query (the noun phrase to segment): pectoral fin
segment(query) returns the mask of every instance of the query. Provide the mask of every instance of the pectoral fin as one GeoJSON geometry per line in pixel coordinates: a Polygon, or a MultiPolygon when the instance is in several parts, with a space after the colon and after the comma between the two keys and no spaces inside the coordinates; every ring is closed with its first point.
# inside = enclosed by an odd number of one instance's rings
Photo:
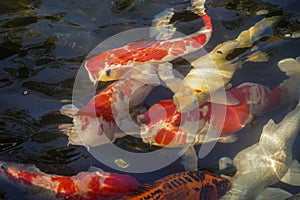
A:
{"type": "Polygon", "coordinates": [[[271,187],[267,188],[254,200],[282,200],[288,198],[292,196],[292,194],[279,188],[269,188],[271,187]]]}
{"type": "Polygon", "coordinates": [[[79,110],[75,105],[71,104],[67,104],[63,106],[62,106],[60,110],[60,112],[61,114],[69,117],[72,118],[76,115],[79,110]]]}
{"type": "Polygon", "coordinates": [[[88,170],[88,172],[105,172],[101,169],[93,166],[90,166],[88,170]]]}
{"type": "Polygon", "coordinates": [[[184,167],[186,171],[197,171],[198,169],[198,158],[195,150],[193,146],[190,146],[186,149],[183,150],[185,151],[184,153],[181,157],[181,162],[184,167]]]}
{"type": "Polygon", "coordinates": [[[297,160],[293,160],[290,166],[290,167],[287,172],[282,178],[281,181],[290,185],[296,186],[300,186],[300,165],[298,161],[297,160]]]}
{"type": "Polygon", "coordinates": [[[259,51],[257,51],[248,56],[246,60],[244,61],[247,62],[267,62],[269,58],[269,55],[266,53],[259,51]]]}

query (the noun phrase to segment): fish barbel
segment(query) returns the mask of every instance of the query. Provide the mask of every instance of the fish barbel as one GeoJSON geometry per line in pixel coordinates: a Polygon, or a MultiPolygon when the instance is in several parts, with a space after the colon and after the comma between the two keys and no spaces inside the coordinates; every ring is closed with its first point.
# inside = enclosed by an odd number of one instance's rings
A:
{"type": "MultiPolygon", "coordinates": [[[[122,47],[102,52],[86,61],[85,67],[88,72],[90,80],[95,83],[98,81],[106,81],[117,80],[124,76],[128,71],[132,72],[128,75],[139,73],[138,67],[146,63],[155,63],[157,64],[171,61],[179,57],[195,51],[201,48],[209,41],[212,31],[212,26],[210,17],[205,12],[204,3],[205,5],[205,0],[192,0],[193,11],[201,17],[205,26],[198,31],[187,36],[163,41],[143,42],[144,41],[130,43],[122,47]]],[[[165,20],[164,16],[161,20],[165,20]]]]}

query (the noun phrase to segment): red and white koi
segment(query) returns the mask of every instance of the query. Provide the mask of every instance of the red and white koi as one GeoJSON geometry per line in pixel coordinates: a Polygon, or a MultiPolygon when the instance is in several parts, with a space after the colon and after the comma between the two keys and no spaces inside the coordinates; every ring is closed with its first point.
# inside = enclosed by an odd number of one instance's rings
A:
{"type": "MultiPolygon", "coordinates": [[[[135,107],[141,103],[152,89],[154,86],[151,84],[145,83],[145,78],[142,78],[143,81],[139,81],[135,79],[131,78],[129,79],[117,81],[113,83],[93,97],[86,105],[79,109],[72,104],[67,104],[61,108],[61,113],[70,117],[73,118],[73,124],[63,124],[58,127],[69,136],[69,143],[76,145],[93,146],[97,146],[120,137],[125,135],[123,131],[140,132],[134,128],[138,127],[132,122],[130,114],[131,109],[135,107]]],[[[151,80],[155,80],[155,77],[147,75],[151,80]]],[[[139,80],[139,75],[136,76],[139,80]]],[[[159,82],[158,78],[156,82],[159,82]]]]}
{"type": "Polygon", "coordinates": [[[237,87],[226,91],[226,96],[235,99],[238,103],[234,105],[229,105],[207,102],[198,107],[199,108],[185,113],[181,113],[176,110],[176,106],[172,100],[163,100],[154,105],[144,113],[138,116],[139,122],[144,122],[141,135],[144,141],[144,142],[161,146],[176,147],[182,147],[193,144],[197,144],[217,140],[220,142],[232,142],[237,139],[232,134],[241,129],[248,123],[251,121],[254,115],[260,115],[271,109],[277,108],[281,105],[292,102],[296,88],[292,80],[287,80],[283,83],[272,90],[262,85],[254,83],[244,83],[237,87]],[[209,127],[213,130],[217,130],[221,133],[219,137],[211,136],[206,134],[209,127]],[[198,127],[185,125],[194,121],[198,123],[198,127]],[[225,108],[226,115],[217,111],[225,108]]]}
{"type": "Polygon", "coordinates": [[[212,26],[210,17],[205,12],[204,4],[206,0],[193,0],[192,5],[196,14],[200,15],[204,23],[204,27],[198,31],[185,37],[172,39],[163,41],[143,42],[136,42],[128,44],[122,47],[102,52],[99,54],[86,61],[85,67],[88,72],[90,80],[95,83],[98,81],[107,81],[120,79],[126,72],[131,71],[130,75],[142,65],[146,63],[154,63],[158,64],[167,62],[200,49],[209,41],[212,31],[212,26]]]}
{"type": "Polygon", "coordinates": [[[115,199],[131,193],[139,187],[139,183],[132,177],[128,175],[104,172],[100,169],[93,167],[93,171],[81,172],[74,176],[63,176],[44,173],[34,166],[18,166],[6,163],[0,163],[0,175],[1,179],[29,189],[34,186],[41,188],[41,193],[50,192],[49,195],[54,194],[57,199],[65,199],[76,200],[80,199],[85,200],[108,199],[115,199]]]}

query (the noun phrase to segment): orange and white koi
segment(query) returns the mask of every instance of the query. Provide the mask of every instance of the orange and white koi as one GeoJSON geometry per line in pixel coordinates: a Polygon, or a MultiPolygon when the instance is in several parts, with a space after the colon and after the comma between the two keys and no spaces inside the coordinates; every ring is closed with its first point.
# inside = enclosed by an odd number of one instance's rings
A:
{"type": "Polygon", "coordinates": [[[225,179],[217,177],[210,173],[203,171],[189,171],[172,174],[167,176],[154,182],[154,184],[149,184],[142,186],[134,193],[120,199],[125,200],[140,200],[144,199],[153,200],[159,200],[172,199],[176,200],[187,199],[193,199],[202,200],[206,199],[215,200],[221,198],[231,187],[231,182],[225,179]]]}
{"type": "Polygon", "coordinates": [[[176,106],[172,100],[163,100],[154,105],[144,113],[138,116],[138,121],[144,122],[141,135],[144,142],[160,146],[177,147],[182,147],[193,144],[197,144],[211,141],[228,142],[232,142],[236,140],[236,136],[232,134],[241,129],[248,123],[251,121],[254,115],[260,115],[269,110],[277,108],[281,105],[292,102],[294,98],[288,98],[293,96],[295,92],[294,84],[291,84],[292,80],[288,80],[272,90],[260,84],[252,83],[244,83],[237,87],[226,91],[226,97],[235,98],[238,103],[234,105],[229,105],[207,102],[198,107],[198,108],[186,113],[181,113],[176,110],[176,106]],[[208,128],[209,127],[221,133],[219,137],[217,137],[206,135],[208,128]],[[198,128],[195,132],[196,126],[185,126],[192,121],[198,122],[198,128]],[[226,115],[217,110],[224,109],[225,107],[226,115]]]}
{"type": "MultiPolygon", "coordinates": [[[[122,129],[128,131],[137,127],[130,127],[128,121],[131,121],[130,110],[141,103],[152,89],[155,86],[144,82],[146,78],[142,78],[143,81],[139,81],[132,78],[124,80],[120,80],[113,83],[93,97],[86,105],[79,109],[72,104],[64,105],[60,110],[62,114],[73,118],[73,124],[63,124],[59,126],[60,130],[67,134],[69,138],[69,143],[76,145],[93,146],[97,146],[101,144],[124,136],[122,129]]],[[[155,76],[147,75],[151,80],[155,80],[155,76]]],[[[139,74],[135,77],[139,79],[139,74]]],[[[139,130],[135,130],[133,131],[139,132],[139,130]]],[[[159,82],[158,77],[156,82],[159,82]]]]}
{"type": "Polygon", "coordinates": [[[164,81],[169,88],[175,93],[173,98],[177,109],[181,112],[187,112],[198,107],[200,105],[208,101],[214,101],[218,103],[218,99],[210,99],[210,95],[223,88],[227,88],[227,85],[231,79],[236,70],[242,67],[242,64],[247,61],[265,61],[269,58],[266,54],[259,51],[254,51],[244,60],[239,59],[239,57],[243,51],[231,55],[234,50],[238,48],[248,48],[253,46],[254,42],[258,41],[262,34],[278,21],[279,21],[280,17],[271,17],[269,18],[265,18],[258,22],[253,26],[247,30],[243,31],[236,39],[227,41],[217,46],[209,53],[195,60],[191,64],[194,68],[187,74],[183,80],[176,78],[173,73],[169,73],[172,66],[167,67],[165,66],[158,70],[160,78],[164,81]],[[228,60],[230,56],[232,60],[228,60]]]}
{"type": "Polygon", "coordinates": [[[132,177],[128,175],[104,172],[100,169],[93,167],[93,171],[81,172],[74,176],[63,176],[43,173],[37,168],[33,166],[23,166],[19,165],[19,167],[13,164],[5,163],[0,163],[0,176],[3,181],[8,181],[18,185],[30,189],[30,187],[37,187],[41,189],[41,193],[49,192],[49,195],[52,194],[58,199],[65,199],[76,200],[80,199],[84,200],[109,199],[115,199],[131,193],[139,187],[139,183],[132,177]]]}
{"type": "Polygon", "coordinates": [[[204,46],[209,41],[212,31],[212,26],[210,17],[205,12],[204,6],[205,0],[193,0],[192,5],[196,14],[200,15],[204,23],[204,27],[192,34],[181,38],[176,38],[164,41],[142,42],[136,42],[128,44],[122,47],[102,52],[99,54],[86,61],[85,67],[88,72],[91,82],[116,80],[120,79],[123,75],[129,71],[131,76],[141,65],[148,63],[155,63],[157,64],[171,61],[179,57],[195,51],[204,46]]]}

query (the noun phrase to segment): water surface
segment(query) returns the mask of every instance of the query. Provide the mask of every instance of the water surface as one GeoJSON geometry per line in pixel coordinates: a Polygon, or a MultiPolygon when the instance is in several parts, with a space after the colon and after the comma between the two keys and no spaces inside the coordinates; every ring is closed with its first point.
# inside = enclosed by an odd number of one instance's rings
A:
{"type": "MultiPolygon", "coordinates": [[[[175,20],[176,26],[180,32],[187,34],[191,33],[201,27],[201,21],[191,14],[184,11],[190,2],[178,0],[169,1],[165,0],[106,0],[102,1],[92,0],[79,1],[63,0],[1,0],[0,5],[0,137],[0,160],[21,163],[34,164],[44,172],[66,175],[72,175],[88,169],[91,165],[99,167],[107,171],[114,171],[93,158],[85,148],[69,145],[66,136],[59,132],[58,125],[64,123],[69,123],[70,119],[60,115],[59,110],[63,104],[60,100],[71,99],[73,84],[78,70],[82,62],[91,50],[98,44],[112,35],[135,28],[149,27],[154,16],[165,9],[172,7],[176,10],[175,20]]],[[[211,40],[205,48],[209,51],[221,42],[235,38],[241,31],[247,29],[265,16],[257,15],[258,11],[273,15],[278,14],[284,17],[275,30],[272,39],[261,44],[261,48],[269,52],[271,56],[267,63],[248,63],[233,76],[232,84],[237,85],[246,81],[252,81],[272,87],[282,82],[285,77],[278,69],[276,63],[283,58],[300,56],[300,39],[285,37],[300,30],[300,3],[296,0],[270,0],[260,1],[246,0],[242,1],[228,0],[207,0],[207,13],[212,17],[214,30],[211,40]]],[[[256,142],[262,127],[271,115],[278,121],[288,112],[284,109],[257,119],[255,123],[251,123],[238,133],[240,138],[239,142],[232,144],[218,144],[207,157],[199,161],[200,169],[217,169],[217,160],[224,156],[233,156],[242,149],[256,142]]],[[[141,183],[150,182],[163,176],[183,169],[179,161],[161,170],[143,174],[133,174],[141,183]]],[[[150,145],[132,142],[130,138],[126,138],[116,143],[126,146],[147,150],[150,145]]],[[[167,98],[158,93],[152,93],[152,97],[148,99],[149,106],[161,98],[167,98]]],[[[299,136],[294,146],[294,157],[300,161],[299,147],[300,143],[299,136]]],[[[300,188],[288,186],[284,184],[277,185],[293,193],[299,192],[300,188]]],[[[6,194],[6,188],[1,187],[0,193],[6,194]]]]}

